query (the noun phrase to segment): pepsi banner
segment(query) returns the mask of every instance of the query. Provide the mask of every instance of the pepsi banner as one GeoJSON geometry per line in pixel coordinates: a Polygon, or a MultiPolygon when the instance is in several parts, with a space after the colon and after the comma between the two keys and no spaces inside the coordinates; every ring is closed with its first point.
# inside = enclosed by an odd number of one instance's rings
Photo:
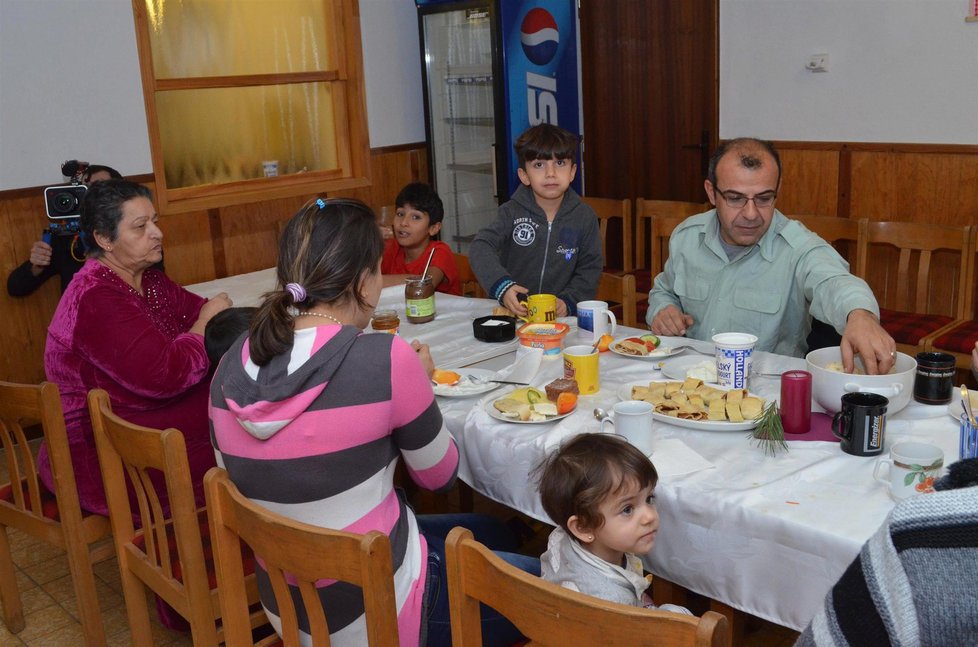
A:
{"type": "MultiPolygon", "coordinates": [[[[506,106],[506,141],[501,143],[509,150],[508,187],[511,195],[519,183],[516,173],[519,164],[512,146],[516,138],[529,127],[542,123],[554,124],[578,135],[582,134],[579,91],[578,39],[576,16],[577,0],[500,0],[499,5],[500,28],[503,40],[504,98],[506,106]]],[[[578,160],[579,169],[573,185],[580,194],[583,171],[578,160]]]]}

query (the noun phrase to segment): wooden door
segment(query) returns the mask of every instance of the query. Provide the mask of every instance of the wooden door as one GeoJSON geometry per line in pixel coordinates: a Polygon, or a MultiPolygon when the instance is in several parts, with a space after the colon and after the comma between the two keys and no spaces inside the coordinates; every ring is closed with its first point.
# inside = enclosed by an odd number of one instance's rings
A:
{"type": "Polygon", "coordinates": [[[701,201],[706,199],[703,187],[708,156],[718,141],[718,0],[582,0],[580,8],[584,129],[585,191],[588,195],[613,198],[638,198],[701,201]]]}

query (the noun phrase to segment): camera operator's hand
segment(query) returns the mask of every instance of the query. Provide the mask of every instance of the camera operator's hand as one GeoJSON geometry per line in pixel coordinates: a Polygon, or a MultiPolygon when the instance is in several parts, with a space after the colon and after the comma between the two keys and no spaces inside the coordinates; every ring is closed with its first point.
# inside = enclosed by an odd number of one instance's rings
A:
{"type": "Polygon", "coordinates": [[[48,243],[39,240],[33,244],[29,260],[31,264],[31,271],[34,276],[39,276],[45,268],[51,264],[52,254],[52,248],[48,243]]]}

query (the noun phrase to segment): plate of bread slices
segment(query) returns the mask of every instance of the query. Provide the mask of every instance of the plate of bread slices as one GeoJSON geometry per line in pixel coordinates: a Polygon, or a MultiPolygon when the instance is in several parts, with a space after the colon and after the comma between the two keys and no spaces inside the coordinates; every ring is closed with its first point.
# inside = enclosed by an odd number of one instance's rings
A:
{"type": "Polygon", "coordinates": [[[766,404],[765,400],[742,389],[726,389],[714,384],[708,384],[697,378],[687,378],[683,381],[639,381],[625,384],[616,393],[621,400],[642,400],[653,404],[653,418],[662,422],[697,430],[720,431],[750,430],[756,426],[766,404]]]}
{"type": "Polygon", "coordinates": [[[488,402],[486,406],[487,413],[493,418],[505,422],[525,424],[540,424],[559,420],[573,413],[576,409],[579,390],[574,380],[561,378],[541,387],[528,386],[512,390],[501,397],[488,402]]]}

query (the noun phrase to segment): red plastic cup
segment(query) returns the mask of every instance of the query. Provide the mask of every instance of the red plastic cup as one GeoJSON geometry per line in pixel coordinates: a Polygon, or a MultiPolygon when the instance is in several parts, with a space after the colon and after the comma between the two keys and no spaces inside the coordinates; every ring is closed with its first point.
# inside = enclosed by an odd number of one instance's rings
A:
{"type": "Polygon", "coordinates": [[[780,415],[785,434],[801,434],[808,433],[811,429],[812,376],[810,372],[802,370],[795,370],[782,373],[781,380],[780,415]]]}

